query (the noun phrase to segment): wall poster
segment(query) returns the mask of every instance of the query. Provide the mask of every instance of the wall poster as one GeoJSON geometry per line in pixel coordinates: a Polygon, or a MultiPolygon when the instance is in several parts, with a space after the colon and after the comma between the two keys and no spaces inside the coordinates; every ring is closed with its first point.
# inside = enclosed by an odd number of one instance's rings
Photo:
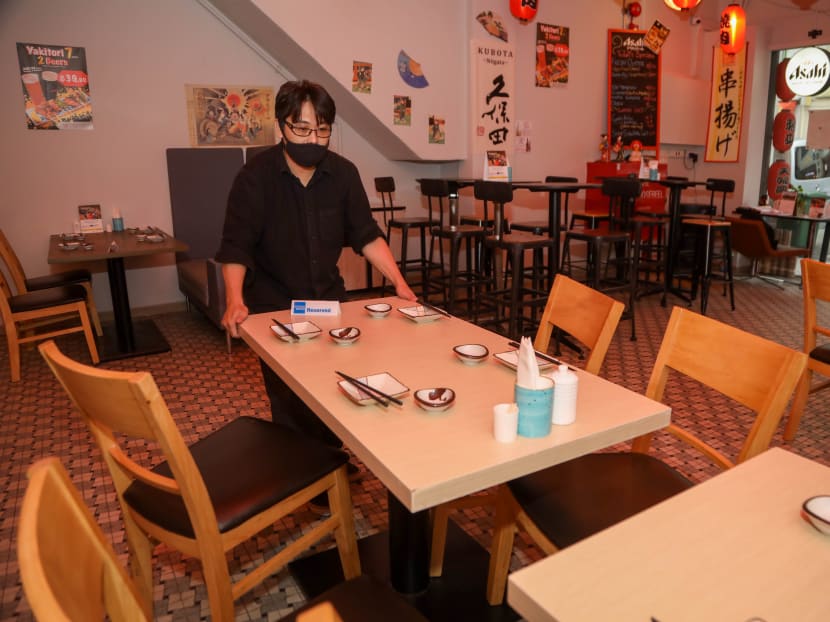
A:
{"type": "Polygon", "coordinates": [[[475,135],[473,139],[473,151],[480,156],[475,160],[484,161],[485,152],[495,150],[506,150],[512,152],[514,147],[514,133],[511,119],[514,113],[515,75],[514,50],[511,45],[491,40],[471,40],[473,104],[475,135]]]}
{"type": "Polygon", "coordinates": [[[26,43],[17,43],[17,49],[27,128],[34,129],[61,130],[66,129],[92,129],[92,107],[89,90],[89,80],[85,55],[85,48],[81,47],[26,43]]]}
{"type": "Polygon", "coordinates": [[[225,86],[185,85],[189,128],[190,143],[192,147],[273,145],[276,141],[275,132],[274,89],[269,87],[251,86],[225,86]]]}
{"type": "Polygon", "coordinates": [[[713,65],[709,116],[705,157],[705,162],[737,162],[739,157],[746,64],[746,55],[747,43],[741,51],[733,55],[725,54],[718,45],[713,48],[713,65]]]}
{"type": "Polygon", "coordinates": [[[536,87],[550,87],[554,84],[564,84],[568,82],[569,72],[569,27],[537,23],[535,82],[536,87]]]}

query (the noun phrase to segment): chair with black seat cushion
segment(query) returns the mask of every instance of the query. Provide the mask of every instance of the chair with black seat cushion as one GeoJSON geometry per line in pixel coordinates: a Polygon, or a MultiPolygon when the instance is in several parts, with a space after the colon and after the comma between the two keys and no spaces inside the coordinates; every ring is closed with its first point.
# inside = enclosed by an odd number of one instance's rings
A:
{"type": "MultiPolygon", "coordinates": [[[[545,235],[537,235],[520,231],[507,233],[496,231],[486,237],[484,243],[494,263],[499,261],[498,251],[504,251],[507,256],[509,286],[484,292],[482,296],[493,307],[494,317],[486,322],[498,326],[507,323],[506,335],[517,340],[525,330],[526,326],[535,329],[537,311],[543,307],[547,299],[545,251],[550,252],[556,241],[545,235]],[[525,251],[531,251],[533,262],[529,270],[525,268],[525,251]]],[[[504,213],[504,205],[512,201],[513,191],[510,182],[485,181],[477,180],[474,185],[474,198],[494,203],[496,214],[504,213]]],[[[499,271],[494,269],[495,284],[498,288],[499,271]]]]}
{"type": "Polygon", "coordinates": [[[806,257],[809,252],[807,248],[787,247],[780,245],[773,248],[763,221],[750,218],[744,218],[726,217],[726,221],[731,223],[732,249],[751,260],[750,278],[757,278],[769,283],[781,289],[780,280],[758,272],[758,265],[762,259],[784,259],[798,257],[806,257]]]}
{"type": "Polygon", "coordinates": [[[462,224],[453,225],[449,221],[449,216],[445,211],[449,212],[449,183],[443,179],[419,179],[421,194],[427,198],[430,219],[436,223],[430,229],[431,235],[429,257],[429,265],[435,265],[435,248],[437,244],[439,256],[437,276],[432,270],[428,276],[429,285],[424,292],[425,299],[434,292],[440,292],[448,312],[455,313],[458,290],[465,291],[466,312],[468,317],[475,316],[479,289],[488,283],[489,279],[481,264],[482,246],[487,230],[480,225],[462,224]],[[444,254],[444,241],[448,242],[449,270],[445,267],[444,254]],[[465,263],[463,268],[459,259],[464,245],[465,263]]]}
{"type": "MultiPolygon", "coordinates": [[[[631,451],[589,454],[511,481],[499,487],[488,581],[488,599],[491,604],[500,603],[503,598],[516,525],[521,525],[545,554],[551,554],[609,527],[693,486],[694,482],[684,474],[648,453],[653,433],[634,439],[631,451]]],[[[674,391],[686,384],[675,384],[675,374],[682,375],[696,387],[703,386],[722,394],[744,408],[724,409],[724,417],[729,419],[729,428],[748,420],[749,429],[737,457],[725,456],[717,447],[724,430],[715,428],[700,431],[713,435],[708,439],[681,426],[682,417],[673,412],[672,422],[664,431],[682,443],[677,449],[698,451],[718,467],[726,469],[753,457],[768,448],[791,395],[806,365],[806,354],[676,306],[673,311],[656,358],[646,393],[652,399],[661,402],[670,379],[674,391]],[[747,420],[747,409],[753,417],[747,420]]]]}
{"type": "Polygon", "coordinates": [[[130,556],[130,568],[145,602],[152,603],[152,550],[157,541],[200,560],[213,620],[234,620],[234,601],[326,536],[334,535],[345,578],[352,578],[360,574],[347,472],[348,454],[287,428],[259,418],[241,416],[187,447],[150,373],[98,370],[66,358],[52,341],[40,345],[39,349],[85,421],[99,447],[111,475],[122,510],[130,556]],[[331,514],[232,584],[226,554],[321,494],[327,492],[331,514]],[[130,449],[145,454],[147,444],[158,449],[162,461],[151,469],[135,460],[146,461],[146,455],[133,457],[130,449]]]}
{"type": "MultiPolygon", "coordinates": [[[[146,611],[134,584],[118,560],[113,550],[57,458],[52,457],[38,461],[28,470],[29,482],[21,509],[18,534],[18,557],[23,588],[36,619],[43,622],[62,620],[102,620],[105,613],[112,622],[148,622],[152,618],[146,611]]],[[[398,594],[368,575],[361,575],[335,586],[281,620],[288,622],[425,622],[427,621],[398,594]]]]}
{"type": "Polygon", "coordinates": [[[786,441],[790,441],[795,437],[809,395],[830,387],[830,380],[825,380],[812,386],[812,374],[817,373],[830,379],[830,345],[826,342],[830,334],[830,327],[819,321],[819,302],[823,303],[830,302],[830,265],[804,257],[801,262],[804,327],[804,351],[808,356],[807,366],[799,383],[788,417],[783,436],[786,441]],[[818,343],[818,336],[822,337],[823,343],[818,343]]]}
{"type": "Polygon", "coordinates": [[[13,294],[4,272],[0,268],[0,317],[2,317],[9,353],[10,377],[12,382],[18,382],[21,378],[21,345],[79,332],[83,333],[93,363],[97,364],[100,360],[87,305],[87,290],[79,284],[71,284],[18,294],[13,294]]]}
{"type": "Polygon", "coordinates": [[[2,229],[0,229],[0,256],[5,264],[17,293],[24,294],[28,292],[70,285],[82,285],[86,291],[86,302],[88,311],[98,337],[103,335],[99,314],[94,299],[92,288],[92,276],[89,270],[83,269],[77,269],[31,278],[26,277],[22,264],[2,229]]]}
{"type": "MultiPolygon", "coordinates": [[[[399,230],[401,235],[401,243],[398,264],[401,271],[404,276],[409,272],[416,271],[420,273],[420,281],[412,284],[414,288],[420,285],[422,289],[422,295],[427,296],[428,271],[438,266],[430,265],[427,255],[427,232],[439,223],[430,217],[415,216],[411,217],[403,216],[397,216],[394,212],[405,211],[405,206],[395,205],[394,198],[395,188],[395,182],[392,176],[374,178],[375,188],[381,198],[382,208],[373,208],[373,211],[381,211],[386,229],[387,242],[391,242],[391,235],[393,230],[399,230]],[[419,232],[420,252],[419,257],[410,258],[408,254],[409,234],[411,229],[419,232]]],[[[371,286],[371,267],[367,262],[367,286],[371,286]]]]}
{"type": "MultiPolygon", "coordinates": [[[[548,352],[552,337],[557,330],[565,331],[591,351],[583,370],[593,374],[599,374],[625,305],[610,297],[558,273],[553,283],[534,341],[534,349],[540,352],[548,352]]],[[[434,513],[430,565],[430,575],[436,577],[442,574],[449,513],[454,510],[495,504],[494,494],[471,495],[436,506],[434,513]]]]}
{"type": "Polygon", "coordinates": [[[719,192],[721,196],[720,205],[720,218],[726,218],[725,209],[727,194],[733,193],[735,189],[735,181],[731,179],[715,178],[707,178],[706,183],[706,190],[710,192],[710,207],[714,215],[717,211],[717,206],[715,202],[716,196],[719,192]]]}

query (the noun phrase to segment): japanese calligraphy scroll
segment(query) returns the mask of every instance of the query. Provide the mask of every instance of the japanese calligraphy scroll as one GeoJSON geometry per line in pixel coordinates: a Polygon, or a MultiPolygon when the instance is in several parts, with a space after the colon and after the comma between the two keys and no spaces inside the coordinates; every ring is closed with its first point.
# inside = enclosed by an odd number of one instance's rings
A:
{"type": "Polygon", "coordinates": [[[515,68],[513,47],[504,43],[487,40],[472,40],[471,45],[471,57],[474,119],[472,125],[475,129],[473,140],[473,152],[479,156],[474,161],[482,161],[486,152],[496,150],[511,153],[514,147],[514,131],[512,122],[515,106],[515,68]]]}
{"type": "Polygon", "coordinates": [[[739,158],[746,66],[746,55],[747,43],[741,51],[733,55],[725,54],[718,45],[714,47],[709,119],[708,123],[705,162],[737,162],[739,158]]]}
{"type": "Polygon", "coordinates": [[[621,135],[625,145],[630,145],[633,140],[639,140],[644,151],[657,151],[659,142],[660,70],[660,57],[644,46],[645,31],[609,30],[608,49],[609,60],[608,117],[608,129],[612,143],[621,135]]]}

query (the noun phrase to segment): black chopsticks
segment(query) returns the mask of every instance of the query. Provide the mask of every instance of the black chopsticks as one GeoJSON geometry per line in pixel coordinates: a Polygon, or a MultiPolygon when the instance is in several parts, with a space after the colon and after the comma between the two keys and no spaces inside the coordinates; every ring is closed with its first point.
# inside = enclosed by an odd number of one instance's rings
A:
{"type": "MultiPolygon", "coordinates": [[[[577,371],[577,369],[567,364],[560,360],[535,350],[534,351],[536,356],[546,361],[559,365],[565,364],[569,370],[573,371],[577,371]]],[[[517,349],[521,348],[520,347],[520,343],[512,341],[507,344],[517,349]]]]}
{"type": "Polygon", "coordinates": [[[300,340],[299,336],[284,324],[272,317],[272,322],[281,329],[287,333],[292,339],[296,340],[300,340]]]}
{"type": "Polygon", "coordinates": [[[336,374],[359,389],[363,390],[366,393],[374,400],[385,407],[389,406],[387,400],[399,405],[403,405],[402,401],[375,388],[366,383],[363,382],[340,371],[336,371],[336,374]]]}
{"type": "Polygon", "coordinates": [[[449,318],[452,317],[450,313],[438,307],[432,305],[424,301],[418,300],[418,304],[423,307],[429,309],[449,318]]]}

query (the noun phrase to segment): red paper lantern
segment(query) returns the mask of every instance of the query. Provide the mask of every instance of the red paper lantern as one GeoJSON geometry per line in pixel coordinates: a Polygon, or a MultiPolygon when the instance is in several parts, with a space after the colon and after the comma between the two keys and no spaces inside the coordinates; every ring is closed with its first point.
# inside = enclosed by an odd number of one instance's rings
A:
{"type": "Polygon", "coordinates": [[[642,9],[641,4],[637,2],[633,2],[627,6],[627,11],[631,17],[637,17],[641,15],[642,9]]]}
{"type": "Polygon", "coordinates": [[[510,0],[510,9],[513,16],[524,22],[531,20],[536,16],[538,0],[510,0]]]}
{"type": "Polygon", "coordinates": [[[795,116],[790,110],[781,110],[775,117],[773,125],[773,137],[772,141],[775,149],[780,152],[786,152],[792,147],[794,139],[796,120],[795,116]]]}
{"type": "Polygon", "coordinates": [[[779,159],[772,163],[768,171],[767,185],[768,195],[771,201],[780,198],[782,193],[788,190],[790,186],[790,168],[786,161],[779,159]]]}
{"type": "Polygon", "coordinates": [[[688,11],[691,9],[696,7],[700,2],[700,0],[664,0],[665,4],[671,9],[678,11],[688,11]]]}
{"type": "Polygon", "coordinates": [[[741,51],[745,45],[746,31],[746,16],[742,7],[737,4],[729,4],[721,15],[720,30],[720,44],[722,49],[725,53],[733,55],[741,51]]]}
{"type": "Polygon", "coordinates": [[[789,87],[786,80],[786,74],[789,58],[786,58],[778,64],[776,71],[775,91],[778,98],[785,102],[789,102],[795,97],[795,93],[789,87]]]}

